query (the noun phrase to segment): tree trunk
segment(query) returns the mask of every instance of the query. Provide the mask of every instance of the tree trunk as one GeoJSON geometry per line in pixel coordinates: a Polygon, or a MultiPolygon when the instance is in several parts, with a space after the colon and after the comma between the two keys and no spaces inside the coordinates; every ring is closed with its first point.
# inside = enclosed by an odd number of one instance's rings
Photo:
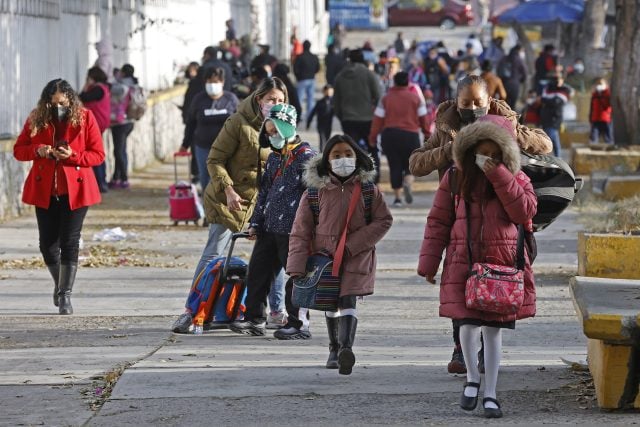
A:
{"type": "MultiPolygon", "coordinates": [[[[513,21],[512,26],[518,37],[519,43],[523,46],[525,53],[525,62],[527,70],[535,70],[535,53],[532,45],[526,34],[524,27],[519,23],[513,21]]],[[[530,87],[535,87],[533,80],[533,74],[535,73],[530,73],[529,77],[530,81],[525,84],[526,88],[527,89],[530,87]]],[[[526,90],[524,92],[526,95],[527,90],[526,90]]]]}
{"type": "Polygon", "coordinates": [[[608,4],[608,0],[586,0],[583,20],[580,26],[579,36],[576,38],[577,44],[576,56],[580,56],[583,60],[585,65],[585,74],[588,76],[594,76],[602,74],[602,64],[603,56],[597,53],[598,50],[603,48],[602,37],[604,30],[606,14],[608,4]]]}
{"type": "Polygon", "coordinates": [[[616,0],[616,34],[614,56],[614,66],[611,84],[612,98],[614,134],[615,143],[619,145],[640,144],[640,0],[616,0]]]}

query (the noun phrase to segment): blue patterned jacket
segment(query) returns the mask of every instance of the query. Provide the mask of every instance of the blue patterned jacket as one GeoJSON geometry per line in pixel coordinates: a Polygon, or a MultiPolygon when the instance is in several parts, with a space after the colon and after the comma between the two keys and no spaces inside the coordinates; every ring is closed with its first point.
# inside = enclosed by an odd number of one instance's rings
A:
{"type": "Polygon", "coordinates": [[[274,151],[268,157],[264,172],[261,178],[258,198],[254,212],[250,222],[251,227],[255,228],[258,234],[265,232],[286,235],[290,233],[300,200],[306,187],[302,178],[306,162],[317,154],[307,142],[300,142],[291,152],[288,158],[274,151]]]}

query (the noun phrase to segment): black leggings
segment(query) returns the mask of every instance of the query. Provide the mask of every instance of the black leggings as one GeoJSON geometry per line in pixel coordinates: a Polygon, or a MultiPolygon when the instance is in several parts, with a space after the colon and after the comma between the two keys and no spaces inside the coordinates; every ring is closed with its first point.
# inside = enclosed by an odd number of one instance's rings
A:
{"type": "Polygon", "coordinates": [[[39,246],[46,265],[77,263],[79,251],[79,241],[84,219],[88,210],[86,206],[71,211],[69,205],[68,196],[65,195],[58,198],[52,196],[49,208],[47,209],[36,207],[36,214],[39,232],[39,246]]]}
{"type": "Polygon", "coordinates": [[[409,169],[409,158],[412,152],[420,147],[420,142],[419,133],[399,129],[388,128],[382,131],[381,140],[382,149],[388,160],[390,173],[391,188],[398,189],[402,188],[404,176],[410,174],[409,169]]]}

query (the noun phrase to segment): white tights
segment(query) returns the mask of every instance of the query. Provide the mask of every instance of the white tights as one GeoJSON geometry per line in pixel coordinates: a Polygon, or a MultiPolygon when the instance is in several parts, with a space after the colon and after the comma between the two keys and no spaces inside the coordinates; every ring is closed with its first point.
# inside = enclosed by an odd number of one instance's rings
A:
{"type": "Polygon", "coordinates": [[[338,311],[334,312],[325,312],[325,316],[329,318],[338,318],[340,317],[349,315],[357,318],[357,309],[339,309],[338,311]]]}
{"type": "MultiPolygon", "coordinates": [[[[482,331],[484,346],[485,382],[484,393],[484,397],[496,398],[496,389],[501,355],[502,339],[501,329],[487,326],[462,325],[460,328],[460,339],[465,362],[467,370],[467,382],[480,383],[480,374],[478,368],[478,352],[481,346],[480,339],[480,332],[482,331]]],[[[464,391],[465,396],[472,397],[477,395],[477,389],[473,387],[466,387],[464,391]]],[[[491,401],[484,405],[488,408],[498,408],[491,401]]]]}

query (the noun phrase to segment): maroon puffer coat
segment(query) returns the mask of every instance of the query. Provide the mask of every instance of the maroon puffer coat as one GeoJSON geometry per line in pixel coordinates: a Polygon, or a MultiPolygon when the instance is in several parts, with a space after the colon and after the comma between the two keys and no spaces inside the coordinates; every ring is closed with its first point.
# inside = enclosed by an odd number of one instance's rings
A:
{"type": "MultiPolygon", "coordinates": [[[[492,123],[480,122],[463,128],[454,142],[454,158],[459,168],[465,152],[474,148],[478,141],[490,139],[502,148],[503,162],[486,175],[486,179],[478,182],[470,205],[472,254],[473,262],[483,262],[505,265],[514,265],[517,239],[517,224],[524,224],[536,214],[537,200],[529,179],[520,169],[519,150],[508,133],[492,123]],[[493,185],[496,195],[490,199],[483,198],[484,185],[493,185]],[[516,180],[515,174],[521,174],[516,180]]],[[[530,262],[525,250],[525,293],[524,304],[516,314],[503,315],[467,309],[465,302],[465,284],[470,271],[467,246],[467,225],[465,203],[462,199],[455,209],[449,181],[449,174],[445,174],[436,194],[433,206],[429,213],[419,260],[418,274],[422,276],[433,276],[437,273],[444,248],[446,252],[440,288],[440,316],[455,319],[470,318],[503,322],[535,316],[536,309],[535,284],[530,262]]]]}
{"type": "MultiPolygon", "coordinates": [[[[305,274],[306,264],[310,252],[316,252],[324,249],[333,255],[340,240],[352,194],[357,182],[373,182],[376,171],[366,172],[361,170],[343,184],[334,177],[319,176],[317,172],[317,164],[323,156],[319,154],[307,163],[304,177],[305,185],[319,189],[319,212],[318,225],[314,224],[313,216],[305,190],[300,202],[289,240],[289,251],[287,263],[287,273],[292,276],[301,276],[305,274]]],[[[358,296],[369,295],[374,292],[376,265],[376,255],[375,246],[384,236],[391,227],[393,220],[382,193],[375,186],[371,208],[371,221],[368,225],[365,219],[364,202],[362,198],[356,207],[348,227],[345,254],[343,259],[340,292],[340,296],[358,296]]]]}

